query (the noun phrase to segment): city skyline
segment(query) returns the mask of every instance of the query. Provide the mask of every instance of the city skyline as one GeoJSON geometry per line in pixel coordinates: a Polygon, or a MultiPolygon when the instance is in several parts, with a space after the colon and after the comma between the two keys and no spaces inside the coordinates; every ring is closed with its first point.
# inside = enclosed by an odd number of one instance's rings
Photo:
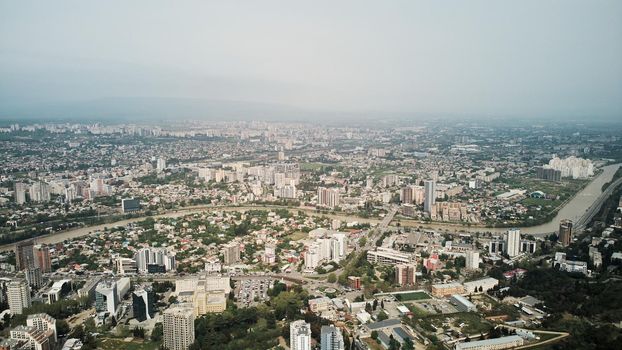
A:
{"type": "Polygon", "coordinates": [[[526,347],[542,350],[607,350],[621,347],[622,333],[622,1],[616,0],[434,1],[430,0],[238,1],[18,1],[0,0],[0,317],[0,350],[205,350],[507,350],[526,347]]]}

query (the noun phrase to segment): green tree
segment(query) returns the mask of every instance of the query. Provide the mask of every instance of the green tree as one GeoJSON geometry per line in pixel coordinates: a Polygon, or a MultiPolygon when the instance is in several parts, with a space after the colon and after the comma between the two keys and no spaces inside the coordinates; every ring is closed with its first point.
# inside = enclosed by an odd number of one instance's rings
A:
{"type": "Polygon", "coordinates": [[[163,324],[161,323],[156,323],[153,330],[151,334],[151,340],[155,342],[159,342],[162,340],[163,334],[163,324]]]}
{"type": "Polygon", "coordinates": [[[377,316],[377,320],[380,321],[382,321],[388,319],[388,316],[384,311],[380,311],[377,316]]]}
{"type": "Polygon", "coordinates": [[[61,319],[56,321],[56,327],[58,336],[63,336],[67,334],[71,331],[71,329],[68,323],[68,322],[63,319],[61,319]]]}
{"type": "Polygon", "coordinates": [[[327,281],[330,283],[335,283],[337,280],[336,274],[334,273],[330,273],[328,276],[327,281]]]}

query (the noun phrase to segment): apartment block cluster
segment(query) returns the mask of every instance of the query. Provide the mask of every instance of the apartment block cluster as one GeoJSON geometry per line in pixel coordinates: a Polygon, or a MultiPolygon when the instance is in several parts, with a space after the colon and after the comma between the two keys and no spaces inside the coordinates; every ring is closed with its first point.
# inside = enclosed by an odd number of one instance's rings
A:
{"type": "MultiPolygon", "coordinates": [[[[290,328],[290,337],[289,350],[311,350],[312,348],[311,325],[303,320],[290,322],[289,330],[290,328]]],[[[345,350],[345,345],[343,335],[340,329],[332,325],[323,325],[320,330],[320,350],[345,350]]]]}
{"type": "Polygon", "coordinates": [[[176,263],[175,254],[164,248],[144,247],[135,252],[134,258],[130,258],[118,257],[116,261],[117,265],[117,272],[120,274],[133,274],[137,273],[141,274],[156,273],[163,273],[176,270],[176,263]]]}
{"type": "Polygon", "coordinates": [[[89,179],[81,180],[55,179],[48,182],[35,180],[30,184],[22,182],[16,182],[14,185],[14,194],[15,202],[20,205],[24,204],[28,201],[36,203],[40,203],[49,202],[54,194],[62,203],[70,203],[77,199],[83,199],[87,200],[102,196],[107,196],[113,194],[112,187],[105,182],[105,179],[98,175],[91,175],[89,179]]]}
{"type": "Polygon", "coordinates": [[[560,172],[562,178],[584,179],[590,177],[594,175],[594,166],[591,160],[575,157],[576,156],[572,156],[562,159],[555,157],[550,160],[548,166],[544,165],[543,169],[553,169],[560,172]]]}
{"type": "Polygon", "coordinates": [[[467,204],[460,202],[455,202],[447,201],[437,202],[437,199],[451,198],[463,192],[463,187],[455,184],[439,184],[434,180],[425,180],[423,186],[413,185],[402,187],[400,191],[401,212],[403,215],[411,217],[416,216],[419,206],[423,205],[423,211],[431,220],[449,222],[479,222],[479,217],[469,212],[467,204]]]}
{"type": "Polygon", "coordinates": [[[53,350],[57,348],[58,336],[56,326],[56,320],[52,317],[44,313],[28,315],[25,326],[21,325],[10,330],[9,334],[9,338],[0,341],[0,349],[41,350],[53,350]]]}
{"type": "Polygon", "coordinates": [[[525,239],[521,239],[521,234],[519,229],[513,228],[514,229],[509,229],[503,237],[497,236],[493,236],[489,244],[489,254],[494,255],[499,255],[503,253],[507,254],[510,258],[514,258],[524,253],[528,253],[531,254],[535,252],[537,248],[537,242],[525,239]]]}
{"type": "Polygon", "coordinates": [[[309,238],[314,241],[308,245],[304,254],[304,265],[306,271],[312,271],[322,264],[329,261],[338,262],[345,258],[347,253],[347,248],[348,242],[346,233],[319,228],[309,232],[309,238]]]}
{"type": "Polygon", "coordinates": [[[274,197],[279,198],[294,199],[298,197],[298,192],[296,187],[299,183],[300,179],[300,168],[298,163],[292,162],[278,162],[273,164],[252,166],[248,163],[241,162],[224,164],[220,163],[211,164],[210,167],[199,167],[195,168],[200,178],[207,182],[211,181],[232,183],[237,181],[242,182],[246,181],[254,196],[259,197],[263,195],[263,186],[273,186],[274,197]]]}

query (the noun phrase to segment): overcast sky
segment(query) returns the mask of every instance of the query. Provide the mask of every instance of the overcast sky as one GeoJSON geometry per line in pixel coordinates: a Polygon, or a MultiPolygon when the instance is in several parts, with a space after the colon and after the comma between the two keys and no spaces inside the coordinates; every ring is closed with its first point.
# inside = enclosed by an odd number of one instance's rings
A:
{"type": "Polygon", "coordinates": [[[431,113],[436,114],[576,117],[587,116],[622,119],[622,1],[561,0],[481,1],[269,1],[0,1],[0,115],[18,116],[32,106],[112,98],[157,97],[259,102],[322,110],[365,112],[431,113]]]}

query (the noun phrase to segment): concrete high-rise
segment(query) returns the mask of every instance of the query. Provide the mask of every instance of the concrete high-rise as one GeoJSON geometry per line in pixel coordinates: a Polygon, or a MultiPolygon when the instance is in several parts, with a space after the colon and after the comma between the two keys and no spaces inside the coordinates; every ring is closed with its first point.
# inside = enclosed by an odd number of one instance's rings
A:
{"type": "Polygon", "coordinates": [[[333,325],[327,326],[321,326],[321,350],[345,350],[345,346],[343,336],[340,330],[333,325]]]}
{"type": "Polygon", "coordinates": [[[564,246],[568,246],[572,241],[572,237],[573,223],[571,220],[565,219],[560,221],[559,230],[559,242],[564,246]]]}
{"type": "Polygon", "coordinates": [[[415,274],[416,272],[416,264],[399,264],[395,266],[396,282],[402,286],[407,286],[414,285],[416,280],[415,274]]]}
{"type": "Polygon", "coordinates": [[[311,331],[310,324],[302,320],[290,322],[290,350],[311,350],[311,331]]]}
{"type": "Polygon", "coordinates": [[[40,268],[42,273],[46,273],[51,271],[51,263],[50,252],[48,247],[44,245],[38,244],[39,245],[34,245],[33,250],[35,268],[36,267],[40,268]]]}
{"type": "Polygon", "coordinates": [[[167,250],[166,248],[159,248],[147,247],[139,250],[135,253],[134,258],[139,273],[146,273],[158,271],[170,271],[176,269],[176,262],[175,255],[167,250]]]}
{"type": "Polygon", "coordinates": [[[436,202],[436,182],[431,180],[426,180],[428,181],[424,181],[424,190],[425,194],[424,203],[424,211],[428,213],[431,213],[432,208],[436,202]]]}
{"type": "Polygon", "coordinates": [[[23,270],[29,267],[35,267],[34,250],[34,240],[30,239],[32,240],[27,240],[16,243],[15,248],[17,270],[23,270]]]}
{"type": "Polygon", "coordinates": [[[224,246],[224,252],[223,250],[224,259],[224,263],[227,265],[231,265],[240,262],[240,253],[239,244],[235,243],[236,242],[232,242],[224,246]]]}
{"type": "Polygon", "coordinates": [[[50,200],[50,192],[49,187],[47,183],[38,181],[32,184],[30,188],[30,200],[34,202],[46,202],[50,200]]]}
{"type": "Polygon", "coordinates": [[[15,190],[14,194],[16,203],[21,205],[25,203],[26,201],[26,197],[27,185],[23,183],[15,183],[15,190]]]}
{"type": "Polygon", "coordinates": [[[185,304],[178,304],[169,308],[163,312],[163,344],[165,349],[172,350],[186,350],[195,342],[195,329],[194,327],[195,315],[192,307],[185,304]]]}
{"type": "Polygon", "coordinates": [[[318,187],[317,201],[317,205],[321,207],[334,208],[340,206],[340,194],[338,188],[332,188],[318,187]]]}
{"type": "Polygon", "coordinates": [[[22,280],[16,280],[9,283],[7,287],[7,297],[10,310],[12,314],[22,314],[23,310],[31,306],[30,288],[26,282],[22,280]]]}
{"type": "Polygon", "coordinates": [[[520,230],[515,228],[507,230],[507,243],[506,245],[507,253],[510,257],[514,257],[520,254],[520,230]]]}
{"type": "Polygon", "coordinates": [[[45,313],[40,313],[38,314],[32,314],[27,317],[27,326],[35,328],[42,331],[51,331],[54,342],[58,339],[57,338],[56,319],[45,313]]]}
{"type": "Polygon", "coordinates": [[[466,266],[465,266],[467,270],[475,270],[479,269],[479,252],[475,250],[471,250],[466,252],[466,266]]]}
{"type": "Polygon", "coordinates": [[[43,280],[41,270],[39,267],[29,267],[24,270],[25,276],[27,281],[30,286],[35,288],[37,289],[43,286],[43,280]]]}
{"type": "Polygon", "coordinates": [[[167,166],[166,161],[164,158],[159,158],[157,159],[156,168],[158,172],[160,172],[165,170],[167,166]]]}

